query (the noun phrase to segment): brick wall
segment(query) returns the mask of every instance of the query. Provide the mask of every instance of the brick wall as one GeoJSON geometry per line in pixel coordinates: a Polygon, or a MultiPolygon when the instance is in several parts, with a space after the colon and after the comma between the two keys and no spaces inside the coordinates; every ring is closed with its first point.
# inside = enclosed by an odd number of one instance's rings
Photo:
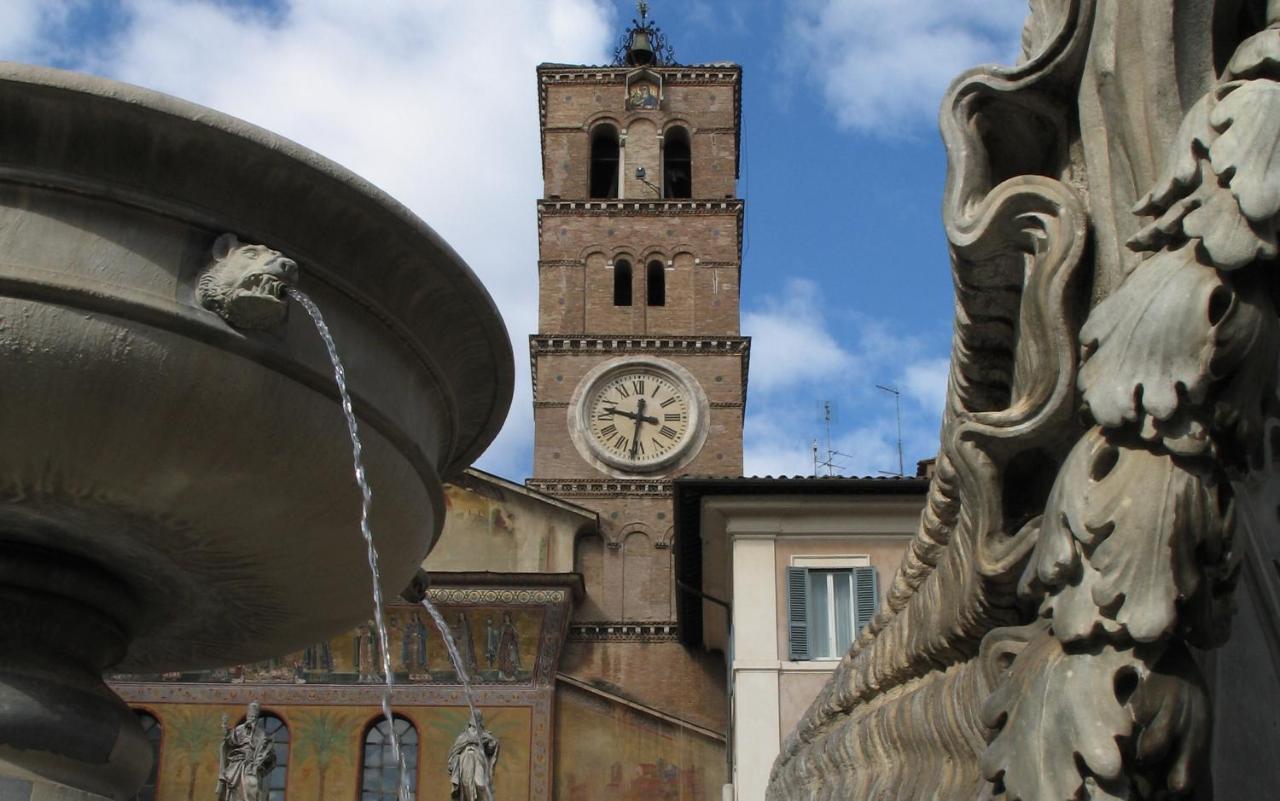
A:
{"type": "Polygon", "coordinates": [[[736,203],[710,209],[671,209],[660,203],[654,209],[612,211],[544,209],[540,229],[539,330],[550,333],[608,332],[613,334],[732,335],[739,334],[739,226],[742,207],[736,203]],[[647,266],[652,260],[663,264],[666,288],[664,306],[647,306],[647,266]],[[632,265],[631,306],[615,306],[615,263],[623,259],[632,265]]]}
{"type": "Polygon", "coordinates": [[[662,166],[661,157],[662,135],[673,124],[688,130],[693,158],[693,195],[699,198],[734,198],[736,191],[737,146],[736,73],[728,72],[708,83],[705,75],[684,79],[679,72],[667,72],[663,107],[655,110],[629,110],[625,108],[624,70],[597,70],[585,75],[569,70],[572,80],[544,82],[543,157],[544,197],[582,200],[587,197],[592,128],[605,122],[614,126],[622,136],[621,169],[626,177],[621,190],[623,198],[650,199],[661,195],[634,178],[635,166],[644,166],[650,183],[661,186],[662,166]]]}

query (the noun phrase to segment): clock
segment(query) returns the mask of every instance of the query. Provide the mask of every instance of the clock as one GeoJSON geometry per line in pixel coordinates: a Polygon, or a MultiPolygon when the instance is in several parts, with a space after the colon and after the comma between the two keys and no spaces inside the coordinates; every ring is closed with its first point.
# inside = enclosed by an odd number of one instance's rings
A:
{"type": "Polygon", "coordinates": [[[587,461],[613,475],[659,471],[683,465],[695,455],[705,440],[708,407],[705,397],[693,376],[680,366],[663,359],[626,357],[608,361],[590,372],[579,385],[569,406],[570,431],[576,446],[587,461]]]}

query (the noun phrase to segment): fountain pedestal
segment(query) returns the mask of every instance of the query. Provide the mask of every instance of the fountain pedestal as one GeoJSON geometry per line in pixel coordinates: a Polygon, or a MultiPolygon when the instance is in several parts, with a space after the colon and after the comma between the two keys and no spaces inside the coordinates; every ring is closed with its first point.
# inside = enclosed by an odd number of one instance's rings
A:
{"type": "Polygon", "coordinates": [[[102,670],[124,658],[139,612],[136,598],[125,584],[92,563],[51,551],[9,543],[0,543],[0,678],[0,768],[11,775],[24,773],[105,796],[121,797],[144,782],[151,763],[151,747],[131,710],[103,684],[102,670]]]}

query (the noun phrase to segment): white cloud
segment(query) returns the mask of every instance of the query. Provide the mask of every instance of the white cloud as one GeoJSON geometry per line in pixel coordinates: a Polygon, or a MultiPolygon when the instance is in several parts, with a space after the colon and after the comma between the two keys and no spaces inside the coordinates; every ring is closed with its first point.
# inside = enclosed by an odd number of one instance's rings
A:
{"type": "MultiPolygon", "coordinates": [[[[896,330],[884,321],[848,314],[824,302],[816,283],[796,278],[783,285],[781,294],[744,313],[743,331],[753,336],[749,400],[744,435],[744,472],[748,475],[808,475],[814,472],[813,442],[819,443],[819,463],[828,459],[827,434],[822,411],[823,402],[830,401],[834,410],[830,444],[836,475],[875,475],[899,470],[897,420],[894,398],[876,387],[877,383],[900,388],[904,471],[913,476],[917,460],[935,455],[949,361],[914,335],[896,330]]],[[[829,471],[820,465],[817,472],[825,475],[829,471]]]]}
{"type": "Polygon", "coordinates": [[[924,408],[934,410],[941,413],[944,408],[950,363],[948,359],[940,358],[927,360],[909,365],[905,371],[901,381],[901,389],[924,408]]]}
{"type": "Polygon", "coordinates": [[[827,330],[820,300],[820,290],[817,284],[805,279],[791,279],[783,285],[780,297],[767,298],[762,309],[745,312],[742,317],[742,331],[753,338],[750,371],[750,386],[762,392],[766,392],[798,383],[832,377],[853,368],[854,358],[839,345],[827,330]]]}
{"type": "MultiPolygon", "coordinates": [[[[224,111],[290,138],[346,166],[397,198],[433,226],[473,268],[495,299],[514,338],[516,396],[505,429],[480,464],[518,480],[528,468],[532,449],[532,421],[525,335],[536,330],[536,230],[533,199],[542,196],[535,69],[539,62],[604,63],[614,34],[609,5],[602,0],[546,0],[494,5],[460,0],[379,0],[375,3],[353,3],[348,0],[301,0],[267,12],[218,0],[122,0],[123,25],[79,55],[75,67],[159,90],[224,111]]],[[[8,15],[30,29],[31,1],[5,0],[0,25],[8,15]]]]}
{"type": "Polygon", "coordinates": [[[825,100],[841,127],[880,136],[911,135],[917,128],[933,126],[944,91],[956,74],[975,65],[994,62],[1011,63],[1017,54],[1021,27],[1027,6],[1026,0],[810,0],[795,15],[783,39],[793,65],[808,74],[820,87],[825,100]]]}
{"type": "Polygon", "coordinates": [[[0,59],[13,60],[36,60],[50,51],[42,37],[77,7],[83,4],[84,0],[3,0],[0,4],[0,59]]]}

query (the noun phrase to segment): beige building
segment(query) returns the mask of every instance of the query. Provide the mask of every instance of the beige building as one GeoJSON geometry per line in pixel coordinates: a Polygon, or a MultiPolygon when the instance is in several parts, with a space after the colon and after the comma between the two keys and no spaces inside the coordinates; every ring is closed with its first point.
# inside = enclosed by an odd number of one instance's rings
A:
{"type": "Polygon", "coordinates": [[[761,801],[782,740],[802,716],[856,636],[877,611],[924,507],[927,478],[686,478],[675,481],[677,611],[682,642],[725,654],[730,705],[729,744],[730,779],[734,801],[761,801]]]}

